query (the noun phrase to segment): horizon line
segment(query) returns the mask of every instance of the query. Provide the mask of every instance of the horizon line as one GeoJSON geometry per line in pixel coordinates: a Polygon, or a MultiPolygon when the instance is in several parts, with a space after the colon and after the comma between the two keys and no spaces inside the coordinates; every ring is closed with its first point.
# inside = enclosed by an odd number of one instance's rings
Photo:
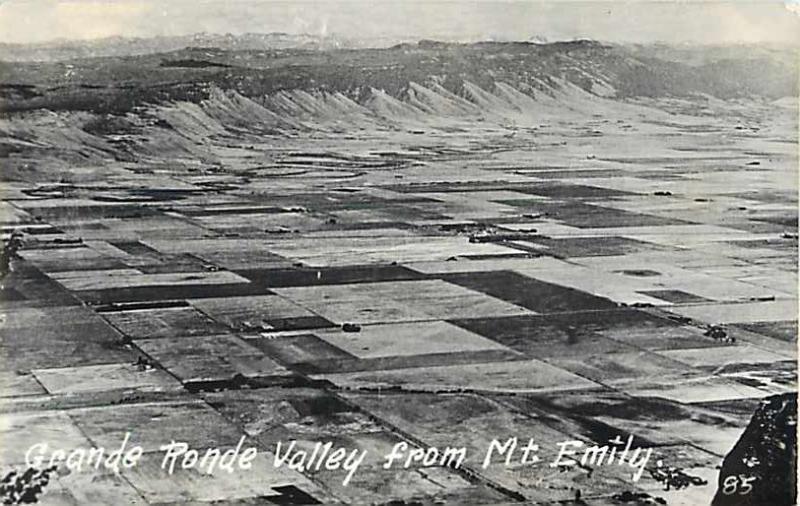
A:
{"type": "MultiPolygon", "coordinates": [[[[392,36],[388,35],[362,36],[355,37],[336,32],[321,34],[306,32],[267,31],[262,32],[248,31],[239,33],[212,31],[199,31],[181,34],[159,34],[147,36],[137,35],[109,35],[93,37],[58,37],[41,41],[17,42],[0,39],[0,45],[8,46],[31,47],[63,44],[100,43],[113,40],[142,41],[161,39],[176,39],[201,36],[240,38],[250,36],[278,35],[292,37],[308,37],[322,41],[338,39],[349,42],[366,42],[380,40],[393,40],[392,45],[425,42],[423,41],[451,44],[506,43],[528,43],[534,45],[542,45],[582,41],[613,45],[658,46],[658,45],[671,46],[720,47],[747,46],[800,47],[800,41],[701,41],[689,39],[672,41],[662,40],[643,41],[623,40],[611,40],[582,36],[559,38],[551,38],[532,34],[528,39],[486,35],[449,36],[392,36]]],[[[387,48],[392,46],[377,46],[373,48],[387,48]]],[[[361,49],[367,49],[371,46],[366,46],[361,49]]]]}

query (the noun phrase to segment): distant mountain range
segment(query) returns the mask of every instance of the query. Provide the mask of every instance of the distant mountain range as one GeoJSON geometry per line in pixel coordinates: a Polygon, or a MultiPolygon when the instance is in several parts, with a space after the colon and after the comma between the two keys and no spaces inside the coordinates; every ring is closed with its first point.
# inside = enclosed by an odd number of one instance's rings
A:
{"type": "Polygon", "coordinates": [[[58,40],[49,42],[32,44],[22,44],[0,43],[0,61],[56,61],[95,57],[122,56],[140,55],[172,51],[190,47],[210,47],[228,50],[264,50],[293,48],[300,49],[321,50],[343,48],[387,47],[407,40],[395,38],[349,38],[337,35],[292,34],[276,32],[277,33],[246,33],[242,35],[202,33],[179,36],[163,36],[148,38],[113,37],[86,40],[58,40]]]}
{"type": "MultiPolygon", "coordinates": [[[[660,122],[669,121],[668,113],[638,104],[670,103],[670,111],[706,116],[744,102],[779,108],[797,107],[798,67],[794,51],[748,46],[707,48],[613,45],[590,40],[454,43],[429,40],[397,42],[382,48],[352,48],[344,41],[276,34],[239,37],[202,35],[183,39],[119,40],[121,55],[71,59],[67,61],[10,62],[0,65],[0,148],[0,158],[14,155],[24,169],[24,154],[40,148],[55,156],[83,162],[111,157],[118,160],[161,159],[167,154],[178,159],[215,161],[218,157],[206,147],[210,138],[233,145],[246,135],[254,143],[266,137],[293,137],[311,132],[348,136],[390,130],[417,135],[434,126],[450,133],[487,124],[534,129],[550,121],[608,121],[606,112],[642,115],[660,114],[660,122]],[[142,54],[127,54],[136,41],[142,54]],[[162,51],[165,43],[188,46],[162,51]]],[[[579,135],[603,135],[593,129],[579,135]]],[[[107,39],[106,50],[114,45],[107,39]]]]}
{"type": "MultiPolygon", "coordinates": [[[[97,57],[117,57],[163,53],[188,48],[213,48],[232,51],[243,50],[268,50],[291,49],[319,50],[385,48],[400,44],[415,44],[419,39],[415,37],[349,37],[336,34],[295,34],[275,32],[269,33],[222,34],[208,33],[197,33],[189,35],[142,38],[120,36],[85,40],[57,40],[34,44],[0,43],[0,61],[13,62],[36,61],[48,62],[97,57]]],[[[701,60],[741,58],[746,55],[751,58],[768,56],[780,53],[792,54],[796,65],[797,49],[774,45],[702,46],[687,44],[678,45],[650,44],[649,45],[624,45],[642,55],[700,65],[701,60]]],[[[542,45],[559,42],[534,34],[522,43],[542,45]]],[[[462,43],[489,42],[514,42],[477,35],[462,43]]]]}
{"type": "Polygon", "coordinates": [[[410,83],[439,87],[462,98],[466,95],[465,82],[492,91],[498,81],[535,98],[569,83],[594,95],[614,97],[711,95],[721,99],[757,96],[773,99],[798,95],[798,69],[795,51],[745,46],[725,47],[621,46],[586,40],[547,43],[533,42],[498,42],[452,43],[429,40],[397,43],[389,47],[352,49],[346,41],[282,34],[223,36],[201,34],[185,38],[135,39],[105,39],[104,51],[110,52],[114,46],[121,55],[47,62],[14,62],[0,67],[0,95],[7,111],[47,108],[54,109],[128,110],[137,104],[176,100],[196,101],[208,96],[210,87],[235,91],[246,97],[261,97],[283,91],[340,93],[359,103],[368,99],[370,89],[382,90],[395,98],[406,101],[410,83]],[[184,46],[188,46],[163,51],[164,46],[184,46]],[[140,54],[129,54],[134,48],[137,43],[140,54]]]}

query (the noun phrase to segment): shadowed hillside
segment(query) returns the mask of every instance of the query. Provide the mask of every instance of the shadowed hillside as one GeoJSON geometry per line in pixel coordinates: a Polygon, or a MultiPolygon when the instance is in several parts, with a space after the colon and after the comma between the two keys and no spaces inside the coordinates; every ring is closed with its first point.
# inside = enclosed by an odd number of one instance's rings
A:
{"type": "MultiPolygon", "coordinates": [[[[235,50],[196,46],[163,53],[91,58],[46,62],[6,62],[0,68],[0,95],[5,118],[0,121],[0,154],[6,161],[6,177],[36,178],[43,161],[97,164],[154,160],[190,160],[217,166],[232,155],[250,168],[259,167],[261,154],[252,147],[269,138],[291,138],[321,135],[344,139],[396,132],[417,137],[432,130],[449,135],[473,131],[494,150],[513,140],[516,130],[574,124],[578,138],[602,135],[601,123],[615,117],[622,132],[635,132],[634,124],[643,121],[669,127],[676,112],[694,117],[702,131],[705,117],[732,114],[731,127],[744,120],[740,114],[756,119],[793,106],[792,97],[797,95],[797,71],[789,52],[766,48],[672,49],[656,46],[617,46],[586,40],[542,44],[525,42],[457,44],[426,40],[379,49],[313,49],[283,46],[260,50],[235,50]],[[762,111],[737,105],[737,100],[760,105],[762,111]],[[494,140],[477,132],[489,128],[494,140]]],[[[275,45],[294,43],[273,37],[275,45]]],[[[233,41],[214,41],[227,48],[233,41]]],[[[248,38],[238,48],[254,43],[248,38]]]]}
{"type": "Polygon", "coordinates": [[[498,93],[498,83],[504,83],[529,98],[552,96],[567,83],[594,95],[620,98],[650,96],[686,96],[704,94],[725,98],[760,96],[772,99],[797,95],[797,67],[785,53],[744,51],[718,59],[686,63],[654,51],[647,52],[582,40],[547,44],[517,43],[479,43],[466,45],[424,41],[414,44],[402,44],[386,49],[330,50],[279,49],[234,51],[198,47],[151,55],[83,59],[58,62],[5,63],[0,74],[0,91],[7,112],[41,109],[123,113],[145,103],[181,100],[196,102],[209,97],[211,87],[235,91],[246,97],[260,97],[293,90],[339,94],[363,106],[375,99],[377,89],[407,104],[416,98],[415,84],[438,88],[438,95],[449,93],[476,104],[472,86],[491,94],[498,93]]]}

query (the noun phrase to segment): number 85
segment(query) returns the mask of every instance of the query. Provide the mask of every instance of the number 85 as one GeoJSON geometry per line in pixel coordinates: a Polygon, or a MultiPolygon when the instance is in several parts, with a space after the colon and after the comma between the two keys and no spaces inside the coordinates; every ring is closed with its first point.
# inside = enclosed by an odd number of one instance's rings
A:
{"type": "Polygon", "coordinates": [[[758,478],[754,476],[739,475],[737,476],[733,475],[725,478],[723,484],[722,493],[726,495],[732,495],[737,493],[740,495],[746,495],[750,493],[753,488],[751,483],[758,478]]]}

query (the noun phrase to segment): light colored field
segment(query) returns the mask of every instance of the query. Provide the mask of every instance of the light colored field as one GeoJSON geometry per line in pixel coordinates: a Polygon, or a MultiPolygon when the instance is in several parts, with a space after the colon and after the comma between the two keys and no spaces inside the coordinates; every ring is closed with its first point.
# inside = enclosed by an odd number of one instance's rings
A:
{"type": "Polygon", "coordinates": [[[406,389],[430,392],[443,391],[457,392],[461,390],[523,392],[583,389],[597,387],[596,383],[539,360],[527,360],[495,363],[412,368],[359,373],[326,374],[318,376],[350,388],[367,388],[373,390],[395,386],[400,386],[406,389]]]}
{"type": "Polygon", "coordinates": [[[500,344],[443,321],[371,325],[364,326],[359,333],[347,333],[340,330],[327,330],[314,332],[316,336],[358,357],[367,358],[418,355],[466,351],[499,350],[510,350],[500,344]]]}
{"type": "Polygon", "coordinates": [[[490,316],[510,316],[534,313],[526,309],[475,291],[439,280],[423,280],[374,283],[347,284],[316,287],[278,288],[275,292],[306,307],[335,323],[354,322],[371,323],[436,320],[454,318],[490,316]]]}
{"type": "Polygon", "coordinates": [[[68,394],[109,391],[119,389],[133,390],[137,389],[152,390],[177,389],[178,385],[170,376],[157,369],[141,370],[132,364],[110,364],[56,369],[40,369],[32,371],[36,378],[50,394],[68,394]]]}

